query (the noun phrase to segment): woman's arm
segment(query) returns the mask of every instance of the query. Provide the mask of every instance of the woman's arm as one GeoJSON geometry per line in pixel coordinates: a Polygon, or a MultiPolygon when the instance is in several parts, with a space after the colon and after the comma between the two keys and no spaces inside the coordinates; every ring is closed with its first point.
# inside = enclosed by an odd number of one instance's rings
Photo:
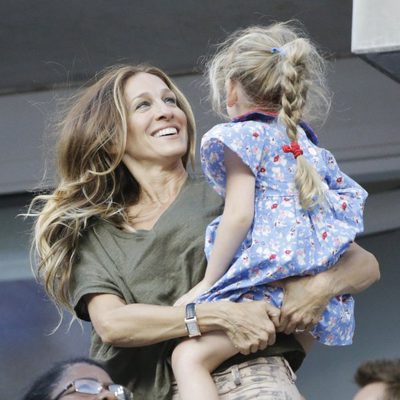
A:
{"type": "Polygon", "coordinates": [[[364,290],[380,279],[379,265],[374,255],[355,243],[352,243],[349,248],[332,268],[320,274],[319,280],[325,281],[329,292],[331,293],[331,297],[342,294],[355,294],[364,290]]]}
{"type": "MultiPolygon", "coordinates": [[[[120,347],[135,347],[144,346],[175,338],[187,336],[184,320],[185,306],[174,307],[140,304],[126,304],[119,296],[108,294],[86,295],[89,314],[94,328],[104,343],[120,347]]],[[[245,354],[262,349],[275,342],[275,326],[279,319],[279,310],[263,302],[246,302],[242,303],[222,302],[214,302],[196,305],[197,318],[201,332],[204,333],[217,330],[225,332],[239,351],[245,354]]]]}
{"type": "Polygon", "coordinates": [[[340,259],[337,264],[328,270],[313,276],[288,278],[279,282],[279,286],[283,287],[284,291],[284,298],[281,310],[280,324],[276,330],[288,334],[293,333],[295,329],[311,329],[319,320],[330,299],[335,296],[343,294],[354,294],[364,290],[380,278],[379,266],[375,257],[370,253],[355,243],[352,243],[347,251],[340,259]]]}

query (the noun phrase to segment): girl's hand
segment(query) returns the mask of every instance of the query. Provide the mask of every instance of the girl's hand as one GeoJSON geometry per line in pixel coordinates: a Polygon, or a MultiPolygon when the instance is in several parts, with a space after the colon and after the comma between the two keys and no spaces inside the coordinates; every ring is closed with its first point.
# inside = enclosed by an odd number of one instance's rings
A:
{"type": "Polygon", "coordinates": [[[178,306],[185,305],[192,302],[198,297],[209,289],[211,286],[210,284],[203,280],[202,280],[184,295],[177,299],[173,306],[178,306]]]}
{"type": "Polygon", "coordinates": [[[277,326],[277,331],[289,334],[305,330],[311,330],[320,319],[332,295],[329,290],[321,274],[318,274],[313,276],[293,277],[276,282],[274,285],[281,287],[284,291],[283,303],[281,309],[279,324],[277,326]]]}
{"type": "Polygon", "coordinates": [[[255,301],[236,303],[222,301],[220,302],[224,307],[224,331],[231,341],[236,349],[241,353],[245,355],[264,349],[268,346],[274,344],[276,339],[275,326],[279,321],[280,310],[265,302],[261,301],[255,301]]]}

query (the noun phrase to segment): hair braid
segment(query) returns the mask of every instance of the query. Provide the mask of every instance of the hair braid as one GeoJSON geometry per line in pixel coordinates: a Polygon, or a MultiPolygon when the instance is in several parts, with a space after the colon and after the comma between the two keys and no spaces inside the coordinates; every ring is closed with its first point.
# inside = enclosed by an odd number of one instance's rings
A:
{"type": "MultiPolygon", "coordinates": [[[[208,63],[207,68],[211,99],[215,111],[225,116],[225,83],[227,79],[239,82],[245,93],[250,107],[276,112],[279,112],[279,119],[287,128],[287,135],[291,141],[297,141],[297,125],[302,119],[324,121],[330,106],[330,98],[325,79],[325,61],[295,21],[284,22],[266,26],[255,26],[234,32],[218,47],[215,55],[208,63]]],[[[303,156],[298,156],[295,181],[298,188],[301,205],[306,209],[319,201],[323,193],[323,186],[319,175],[303,156]]]]}
{"type": "MultiPolygon", "coordinates": [[[[307,63],[307,57],[310,50],[310,44],[306,39],[298,38],[286,45],[282,48],[283,54],[279,55],[281,59],[281,109],[279,113],[279,118],[286,126],[287,135],[291,141],[297,142],[297,128],[302,116],[306,101],[309,84],[309,73],[307,63]]],[[[299,191],[300,204],[306,209],[319,202],[323,194],[323,188],[320,176],[312,165],[308,162],[304,156],[301,155],[296,158],[297,162],[295,181],[297,187],[299,191]]]]}

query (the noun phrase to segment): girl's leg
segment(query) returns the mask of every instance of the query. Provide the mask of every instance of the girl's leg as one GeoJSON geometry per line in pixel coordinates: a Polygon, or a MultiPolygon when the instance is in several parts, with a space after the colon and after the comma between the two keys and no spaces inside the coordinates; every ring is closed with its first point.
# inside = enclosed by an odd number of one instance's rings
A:
{"type": "Polygon", "coordinates": [[[299,333],[295,333],[294,335],[297,341],[301,344],[303,348],[306,353],[309,353],[311,349],[316,341],[316,339],[308,332],[303,332],[299,333]]]}
{"type": "Polygon", "coordinates": [[[214,332],[205,335],[200,338],[183,340],[174,350],[172,356],[172,368],[178,385],[179,393],[181,400],[201,400],[205,399],[210,400],[218,400],[218,395],[216,387],[211,377],[211,372],[223,362],[237,353],[237,351],[232,344],[227,336],[221,332],[214,332]]]}

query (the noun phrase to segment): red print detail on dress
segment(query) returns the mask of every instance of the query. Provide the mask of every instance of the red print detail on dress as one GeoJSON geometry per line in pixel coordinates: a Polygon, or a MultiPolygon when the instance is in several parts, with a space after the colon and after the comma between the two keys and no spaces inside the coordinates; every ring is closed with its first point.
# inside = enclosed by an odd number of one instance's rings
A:
{"type": "Polygon", "coordinates": [[[322,239],[325,240],[326,239],[328,235],[327,236],[327,232],[323,232],[322,235],[322,239]]]}
{"type": "Polygon", "coordinates": [[[253,132],[252,136],[255,138],[258,138],[259,137],[259,133],[257,132],[253,132]]]}
{"type": "Polygon", "coordinates": [[[273,160],[274,162],[278,162],[280,158],[279,155],[276,155],[273,160]]]}
{"type": "Polygon", "coordinates": [[[277,202],[276,204],[275,202],[273,205],[272,203],[271,209],[276,209],[278,206],[277,202]]]}

